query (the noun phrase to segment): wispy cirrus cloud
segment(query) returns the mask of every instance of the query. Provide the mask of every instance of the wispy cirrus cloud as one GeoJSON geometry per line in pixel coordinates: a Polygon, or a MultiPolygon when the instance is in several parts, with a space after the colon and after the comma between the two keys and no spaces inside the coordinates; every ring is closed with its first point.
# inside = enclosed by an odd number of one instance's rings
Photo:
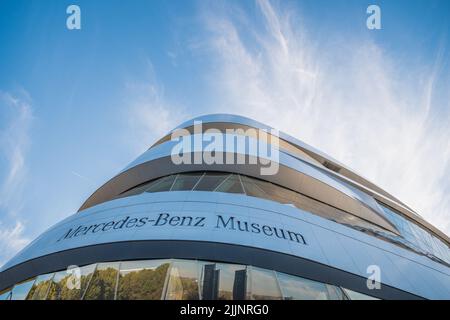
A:
{"type": "Polygon", "coordinates": [[[151,62],[147,61],[145,64],[146,75],[144,80],[140,79],[131,80],[126,83],[125,112],[125,117],[131,130],[127,130],[131,133],[131,137],[127,135],[127,143],[132,145],[133,152],[138,154],[148,149],[151,144],[166,134],[181,122],[185,121],[188,116],[185,106],[172,101],[166,96],[163,84],[158,81],[151,62]]]}
{"type": "Polygon", "coordinates": [[[4,262],[30,241],[24,234],[25,226],[22,220],[21,213],[24,203],[24,196],[23,191],[27,178],[27,173],[26,154],[30,145],[30,140],[29,133],[33,117],[30,99],[27,93],[23,91],[16,95],[6,92],[0,91],[0,107],[2,116],[0,120],[0,175],[1,179],[0,190],[0,266],[4,262]]]}
{"type": "Polygon", "coordinates": [[[25,234],[25,226],[20,220],[16,220],[15,225],[9,227],[4,225],[0,221],[0,266],[2,266],[7,260],[13,256],[26,245],[31,241],[25,234]]]}
{"type": "Polygon", "coordinates": [[[224,4],[225,10],[205,9],[204,20],[209,32],[209,37],[197,50],[206,50],[214,55],[215,71],[211,77],[218,107],[215,111],[236,113],[251,117],[281,129],[326,152],[351,167],[404,201],[437,227],[450,235],[450,126],[448,85],[445,98],[435,99],[435,89],[442,63],[450,57],[443,41],[434,64],[429,67],[411,65],[406,71],[373,41],[369,37],[359,38],[332,39],[327,43],[321,43],[313,39],[315,35],[302,22],[301,15],[280,3],[276,9],[269,1],[261,0],[257,2],[261,24],[257,25],[238,8],[224,4]]]}

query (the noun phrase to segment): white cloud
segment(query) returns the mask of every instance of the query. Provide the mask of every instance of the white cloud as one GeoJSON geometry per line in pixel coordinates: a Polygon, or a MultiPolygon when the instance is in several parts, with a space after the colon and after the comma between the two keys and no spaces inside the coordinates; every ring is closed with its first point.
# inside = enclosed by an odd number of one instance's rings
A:
{"type": "Polygon", "coordinates": [[[163,85],[158,82],[151,63],[147,61],[147,72],[145,80],[141,80],[129,81],[126,85],[126,99],[125,103],[126,107],[126,118],[131,129],[127,131],[127,143],[132,145],[133,152],[141,153],[150,147],[150,145],[173,129],[177,125],[189,117],[186,112],[183,106],[169,100],[165,95],[163,85]],[[131,133],[131,138],[128,134],[131,133]]]}
{"type": "Polygon", "coordinates": [[[443,54],[442,50],[435,66],[429,70],[422,66],[403,71],[395,65],[395,61],[370,39],[333,39],[328,43],[317,43],[301,22],[300,16],[291,10],[275,9],[268,1],[262,0],[257,2],[264,29],[253,23],[242,14],[234,15],[239,9],[231,8],[232,15],[227,15],[227,9],[218,13],[214,10],[208,11],[205,20],[211,35],[207,42],[207,50],[212,50],[217,60],[218,70],[213,76],[219,107],[213,111],[236,113],[251,117],[280,129],[324,151],[353,168],[412,207],[438,228],[450,234],[450,150],[450,117],[444,111],[448,109],[448,99],[439,102],[433,99],[433,90],[443,54]],[[437,117],[435,112],[439,107],[441,112],[437,117]]]}
{"type": "Polygon", "coordinates": [[[24,235],[25,226],[20,220],[16,221],[14,226],[10,227],[7,227],[0,223],[0,266],[2,266],[7,260],[13,256],[26,245],[31,241],[24,235]]]}
{"type": "Polygon", "coordinates": [[[29,240],[23,235],[24,229],[24,225],[22,221],[18,219],[24,204],[24,198],[23,189],[26,183],[27,175],[26,154],[30,144],[29,131],[33,117],[29,97],[26,92],[22,92],[18,95],[14,95],[0,91],[0,106],[2,116],[0,126],[0,156],[3,162],[1,162],[0,175],[2,179],[0,186],[0,263],[10,257],[23,247],[29,240]],[[6,222],[12,220],[14,227],[7,227],[12,224],[6,222]]]}

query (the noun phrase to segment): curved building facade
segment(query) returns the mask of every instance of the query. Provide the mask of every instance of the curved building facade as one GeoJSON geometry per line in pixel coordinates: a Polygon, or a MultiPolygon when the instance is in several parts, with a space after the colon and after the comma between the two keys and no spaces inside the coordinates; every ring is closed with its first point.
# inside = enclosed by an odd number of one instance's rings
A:
{"type": "Polygon", "coordinates": [[[0,269],[0,299],[226,299],[450,299],[450,261],[449,238],[396,198],[327,155],[292,137],[251,119],[232,115],[207,115],[186,122],[163,137],[127,167],[92,194],[77,212],[47,230],[0,269]]]}

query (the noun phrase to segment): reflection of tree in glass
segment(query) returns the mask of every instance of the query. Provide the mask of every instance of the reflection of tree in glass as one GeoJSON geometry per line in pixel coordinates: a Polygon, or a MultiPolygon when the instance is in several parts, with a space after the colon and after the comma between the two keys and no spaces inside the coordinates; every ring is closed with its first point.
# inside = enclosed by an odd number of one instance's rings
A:
{"type": "Polygon", "coordinates": [[[197,280],[193,278],[184,277],[180,277],[181,282],[182,286],[182,299],[185,300],[199,300],[198,284],[197,280]]]}
{"type": "Polygon", "coordinates": [[[195,269],[188,272],[187,268],[183,269],[183,267],[189,266],[187,263],[179,267],[172,267],[171,272],[170,280],[168,290],[166,297],[167,300],[199,300],[199,294],[198,281],[196,276],[191,272],[196,270],[195,269]],[[192,276],[189,275],[181,276],[180,273],[191,273],[192,276]]]}
{"type": "Polygon", "coordinates": [[[96,270],[93,276],[86,293],[84,299],[89,300],[113,300],[114,298],[115,287],[117,276],[117,268],[109,267],[103,270],[96,270]]]}
{"type": "Polygon", "coordinates": [[[119,285],[117,294],[117,298],[121,300],[160,300],[167,271],[170,263],[165,263],[154,269],[143,269],[127,273],[119,276],[119,285]]]}
{"type": "Polygon", "coordinates": [[[80,284],[80,289],[72,288],[74,289],[69,289],[67,282],[70,279],[71,275],[67,275],[58,281],[54,281],[48,293],[47,300],[81,300],[82,291],[86,286],[88,282],[89,278],[91,274],[86,275],[82,275],[80,279],[81,283],[80,284]]]}
{"type": "Polygon", "coordinates": [[[26,299],[29,300],[42,300],[46,298],[46,296],[50,283],[51,285],[51,280],[45,280],[47,281],[42,281],[37,284],[35,283],[29,292],[26,299]]]}

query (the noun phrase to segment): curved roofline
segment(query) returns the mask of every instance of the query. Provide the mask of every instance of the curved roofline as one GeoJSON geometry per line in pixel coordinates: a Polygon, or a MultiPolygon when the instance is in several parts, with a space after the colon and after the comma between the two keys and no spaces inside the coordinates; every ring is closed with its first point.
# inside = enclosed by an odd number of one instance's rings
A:
{"type": "Polygon", "coordinates": [[[130,173],[134,177],[135,175],[132,169],[150,160],[145,160],[146,153],[165,140],[164,139],[177,129],[183,129],[193,126],[195,122],[200,121],[205,124],[208,123],[225,123],[236,124],[266,130],[280,138],[310,155],[327,163],[338,168],[338,171],[329,168],[325,163],[323,167],[318,167],[317,163],[306,162],[321,170],[325,170],[333,175],[337,178],[351,184],[401,212],[412,220],[430,230],[448,243],[450,243],[450,238],[445,234],[424,219],[409,207],[383,189],[329,155],[285,133],[263,123],[244,116],[232,114],[219,114],[209,114],[197,116],[184,122],[169,132],[162,138],[158,140],[142,155],[133,161],[123,170],[95,191],[83,204],[78,211],[83,210],[99,201],[94,200],[101,194],[113,189],[117,179],[125,174],[130,173]]]}
{"type": "MultiPolygon", "coordinates": [[[[150,148],[154,147],[160,141],[176,130],[186,128],[193,125],[195,121],[200,121],[204,123],[232,123],[246,125],[258,129],[262,129],[270,131],[275,130],[277,133],[278,137],[301,149],[305,150],[314,155],[327,160],[329,164],[336,166],[349,172],[355,176],[353,177],[346,177],[356,182],[360,183],[365,187],[370,189],[376,192],[383,191],[383,195],[388,197],[407,209],[412,213],[420,217],[420,215],[411,208],[402,202],[397,198],[362,175],[333,157],[318,149],[284,132],[268,125],[244,116],[234,114],[216,113],[197,116],[184,122],[168,132],[165,136],[154,143],[150,148]],[[358,182],[354,180],[355,177],[359,178],[358,182]]],[[[127,169],[131,167],[128,165],[127,169]]]]}

